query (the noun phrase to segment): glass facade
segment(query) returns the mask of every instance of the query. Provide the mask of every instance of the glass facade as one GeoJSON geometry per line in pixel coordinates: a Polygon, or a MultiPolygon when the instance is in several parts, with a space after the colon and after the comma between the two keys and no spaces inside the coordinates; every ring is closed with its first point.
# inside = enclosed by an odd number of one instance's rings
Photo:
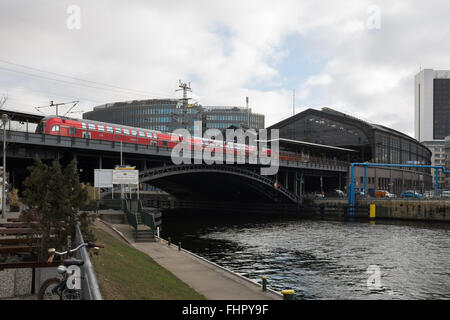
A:
{"type": "Polygon", "coordinates": [[[193,105],[183,106],[178,99],[152,99],[150,100],[137,100],[126,102],[118,102],[95,107],[92,111],[83,114],[83,118],[93,120],[105,122],[121,124],[129,126],[169,132],[179,128],[185,128],[192,132],[194,129],[194,121],[202,121],[203,126],[203,130],[210,128],[225,129],[231,126],[241,127],[249,124],[251,128],[260,129],[264,128],[264,115],[253,113],[245,108],[231,107],[203,107],[199,105],[193,105]]]}
{"type": "Polygon", "coordinates": [[[371,124],[353,117],[332,110],[321,111],[309,109],[303,112],[270,127],[279,129],[279,136],[283,138],[334,146],[351,149],[360,151],[358,155],[353,161],[400,164],[421,164],[430,165],[431,152],[423,145],[414,139],[401,133],[382,126],[371,124]]]}
{"type": "Polygon", "coordinates": [[[450,79],[434,79],[433,104],[433,138],[437,140],[441,139],[445,139],[446,136],[450,134],[450,79]]]}

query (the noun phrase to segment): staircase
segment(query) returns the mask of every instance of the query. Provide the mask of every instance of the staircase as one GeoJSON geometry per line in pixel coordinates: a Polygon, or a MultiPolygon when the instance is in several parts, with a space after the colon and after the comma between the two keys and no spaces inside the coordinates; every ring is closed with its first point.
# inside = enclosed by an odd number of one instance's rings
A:
{"type": "Polygon", "coordinates": [[[160,212],[152,212],[143,208],[142,207],[142,203],[138,200],[126,200],[124,204],[124,210],[126,214],[128,222],[134,229],[135,241],[138,242],[151,242],[156,241],[155,236],[156,230],[156,226],[160,226],[161,222],[160,220],[161,216],[160,212]],[[157,216],[158,221],[155,221],[155,213],[157,216]]]}

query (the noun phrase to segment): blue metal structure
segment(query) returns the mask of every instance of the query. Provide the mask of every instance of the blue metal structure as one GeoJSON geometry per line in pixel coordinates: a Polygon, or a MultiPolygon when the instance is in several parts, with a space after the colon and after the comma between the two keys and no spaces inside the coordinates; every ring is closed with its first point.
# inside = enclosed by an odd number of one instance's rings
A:
{"type": "Polygon", "coordinates": [[[447,171],[443,166],[423,165],[401,164],[390,164],[368,163],[352,163],[351,168],[350,181],[348,193],[349,208],[349,214],[352,215],[353,213],[353,209],[355,200],[354,183],[354,167],[359,166],[364,167],[364,191],[367,195],[367,167],[386,167],[407,168],[426,168],[435,169],[436,181],[436,195],[438,194],[439,184],[439,170],[442,170],[443,174],[448,174],[450,171],[447,171]]]}

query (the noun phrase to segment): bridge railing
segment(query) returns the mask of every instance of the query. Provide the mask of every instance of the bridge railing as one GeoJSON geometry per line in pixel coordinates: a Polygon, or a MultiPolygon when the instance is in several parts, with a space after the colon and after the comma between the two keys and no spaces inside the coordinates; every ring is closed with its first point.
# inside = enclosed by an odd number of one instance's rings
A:
{"type": "MultiPolygon", "coordinates": [[[[164,156],[171,156],[173,149],[168,147],[155,145],[151,143],[143,144],[136,142],[122,142],[114,134],[112,140],[106,140],[85,138],[81,138],[70,136],[60,135],[60,130],[54,134],[44,134],[25,131],[21,131],[7,130],[7,138],[12,142],[47,145],[52,144],[68,147],[83,148],[88,147],[111,151],[111,148],[118,151],[121,144],[125,152],[152,153],[164,156]]],[[[280,159],[280,166],[299,167],[305,167],[314,169],[333,170],[347,170],[349,165],[347,162],[333,159],[311,156],[306,156],[296,153],[291,160],[280,159]]],[[[251,164],[247,155],[244,160],[244,164],[251,164]]],[[[236,164],[239,157],[236,154],[234,158],[236,164]]],[[[0,136],[4,133],[0,130],[0,136]]],[[[255,165],[261,165],[259,162],[255,165]]],[[[223,158],[225,163],[226,157],[223,158]]]]}

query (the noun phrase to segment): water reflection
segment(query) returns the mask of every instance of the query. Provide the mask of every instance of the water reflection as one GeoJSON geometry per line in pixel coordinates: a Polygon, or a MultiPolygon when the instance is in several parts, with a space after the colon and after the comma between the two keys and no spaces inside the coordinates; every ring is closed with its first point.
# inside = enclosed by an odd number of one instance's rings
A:
{"type": "Polygon", "coordinates": [[[435,224],[404,222],[377,222],[373,225],[367,221],[350,222],[319,220],[303,220],[276,216],[200,215],[169,213],[164,215],[164,236],[183,242],[183,247],[249,278],[260,281],[262,275],[268,276],[269,286],[276,290],[295,289],[297,299],[450,299],[450,237],[450,228],[448,224],[435,224]],[[371,291],[367,286],[368,277],[367,268],[371,265],[379,266],[381,273],[381,287],[371,291]]]}

